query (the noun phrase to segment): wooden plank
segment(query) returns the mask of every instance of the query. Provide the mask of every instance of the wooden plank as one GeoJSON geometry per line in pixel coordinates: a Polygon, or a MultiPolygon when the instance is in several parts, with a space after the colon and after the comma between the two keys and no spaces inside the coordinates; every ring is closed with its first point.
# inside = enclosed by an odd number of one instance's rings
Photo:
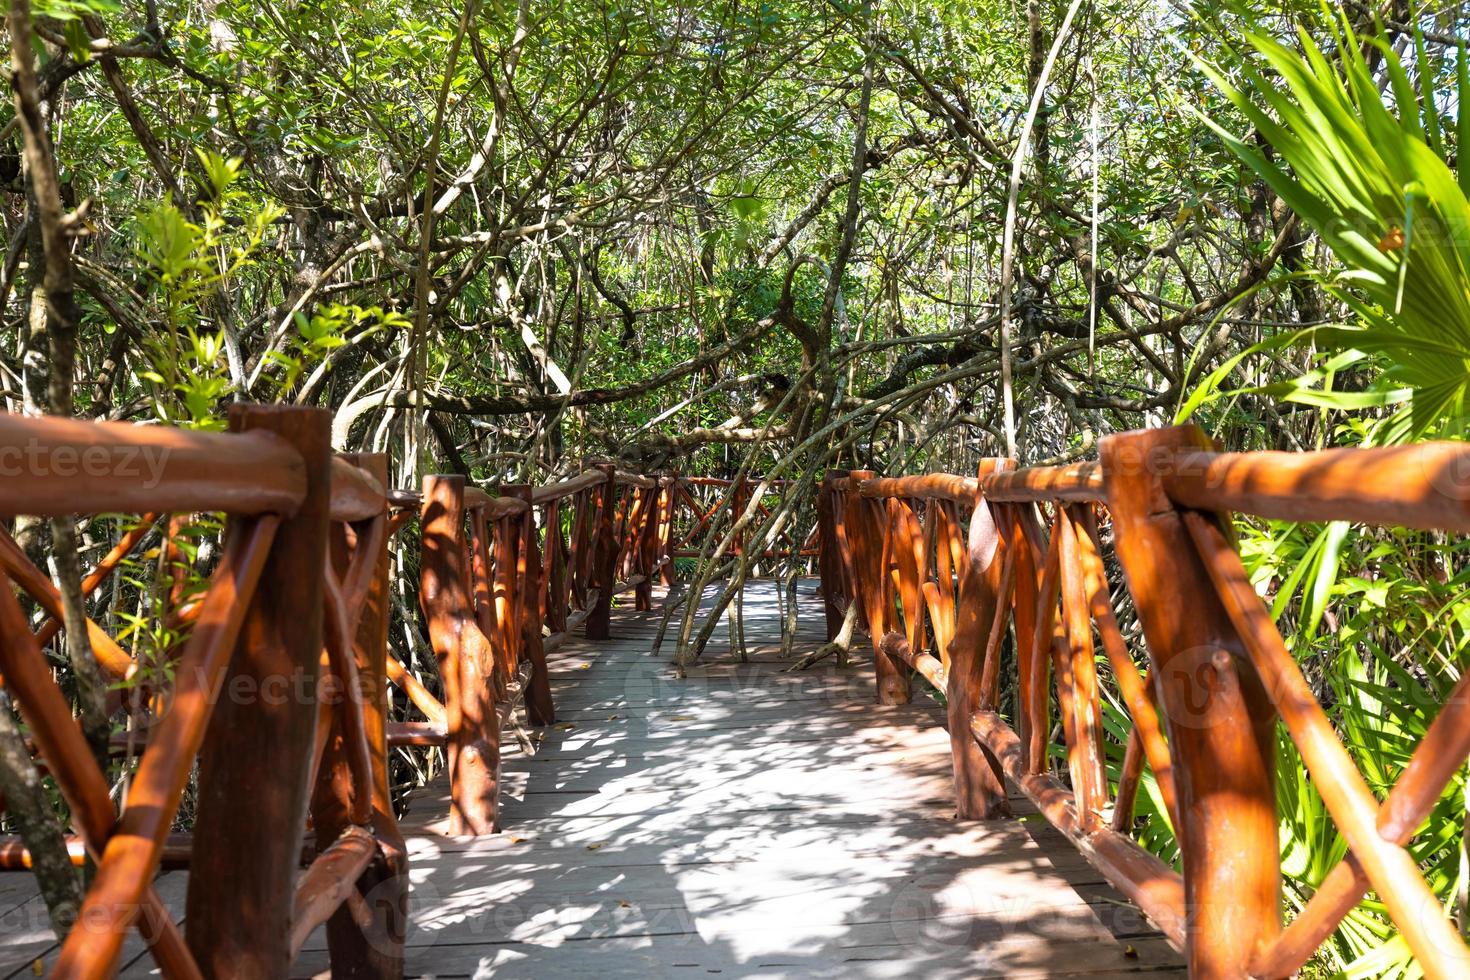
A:
{"type": "Polygon", "coordinates": [[[0,976],[22,976],[32,974],[32,964],[38,960],[45,964],[48,958],[53,961],[57,948],[55,935],[51,927],[48,911],[43,900],[34,890],[34,878],[31,874],[9,873],[4,876],[32,884],[32,898],[6,910],[0,918],[0,976]]]}
{"type": "MultiPolygon", "coordinates": [[[[412,887],[405,960],[407,976],[526,978],[681,977],[990,978],[1183,976],[1180,958],[1068,843],[1033,820],[1034,809],[1012,792],[1010,805],[1019,818],[981,823],[955,821],[949,744],[940,706],[917,695],[912,705],[873,706],[871,664],[785,676],[777,656],[756,664],[706,661],[688,681],[674,681],[663,661],[646,656],[655,615],[627,616],[614,608],[611,641],[591,645],[579,637],[548,660],[562,724],[549,727],[532,755],[508,747],[501,778],[503,833],[453,838],[436,831],[448,811],[448,786],[441,782],[416,795],[405,820],[412,887]]],[[[767,584],[754,583],[746,603],[747,626],[765,634],[776,609],[767,584]]],[[[292,968],[292,976],[327,976],[325,932],[316,933],[292,968]]],[[[153,965],[144,957],[130,960],[124,976],[149,976],[153,965]]],[[[797,655],[824,639],[813,629],[797,655]]]]}
{"type": "MultiPolygon", "coordinates": [[[[0,922],[0,976],[24,978],[36,976],[33,963],[40,959],[42,975],[51,975],[59,949],[51,932],[45,908],[37,901],[37,907],[17,920],[8,915],[0,922]],[[21,927],[12,933],[12,922],[21,927]]],[[[183,921],[188,879],[187,873],[179,871],[162,874],[154,880],[154,889],[177,923],[183,921]]],[[[144,942],[136,931],[131,931],[122,944],[121,965],[137,964],[151,971],[158,970],[144,942]]]]}
{"type": "MultiPolygon", "coordinates": [[[[438,977],[559,978],[706,976],[717,974],[746,978],[852,978],[905,976],[991,978],[1091,977],[1098,980],[1139,974],[1183,976],[1167,946],[1158,940],[1134,942],[1131,956],[1120,943],[1111,949],[1095,940],[1052,942],[1033,936],[976,945],[970,940],[968,922],[945,920],[917,932],[896,930],[891,924],[873,928],[833,927],[807,947],[789,947],[790,934],[772,936],[680,934],[573,941],[560,944],[439,945],[412,952],[408,964],[410,974],[438,977]]],[[[304,955],[293,976],[313,976],[311,955],[304,955]]]]}
{"type": "MultiPolygon", "coordinates": [[[[612,610],[609,641],[571,640],[548,660],[561,723],[547,730],[533,754],[507,754],[502,777],[504,834],[466,842],[434,833],[447,788],[436,785],[413,802],[408,816],[417,905],[428,923],[409,937],[408,971],[526,976],[731,974],[741,976],[1049,975],[1103,975],[1178,968],[1180,961],[1064,840],[1040,844],[1022,820],[957,824],[943,708],[934,700],[874,708],[869,658],[844,671],[824,667],[807,674],[783,675],[774,594],[767,583],[753,583],[746,597],[746,634],[763,651],[755,662],[736,664],[711,649],[682,682],[648,653],[654,621],[612,610]]],[[[820,625],[821,606],[806,600],[797,607],[807,624],[820,625]]],[[[822,631],[808,630],[797,652],[823,641],[822,631]]]]}

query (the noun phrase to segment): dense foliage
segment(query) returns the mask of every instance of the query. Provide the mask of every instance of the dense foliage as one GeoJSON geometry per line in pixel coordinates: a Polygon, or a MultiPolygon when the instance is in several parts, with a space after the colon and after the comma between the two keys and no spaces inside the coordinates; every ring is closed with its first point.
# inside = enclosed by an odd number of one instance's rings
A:
{"type": "MultiPolygon", "coordinates": [[[[957,4],[836,0],[737,0],[727,3],[465,0],[461,3],[13,0],[6,34],[15,109],[0,114],[0,206],[6,231],[0,278],[0,371],[8,410],[217,427],[230,400],[279,400],[332,408],[339,449],[389,451],[401,485],[428,471],[460,471],[485,484],[543,481],[603,456],[649,471],[782,473],[803,497],[827,467],[971,472],[980,457],[1012,453],[1028,464],[1086,457],[1102,433],[1193,418],[1233,448],[1295,448],[1463,437],[1470,377],[1470,175],[1456,160],[1470,129],[1463,7],[1255,0],[1227,4],[1116,0],[957,4]]],[[[1435,536],[1263,524],[1240,529],[1251,571],[1376,789],[1388,786],[1464,663],[1470,621],[1464,548],[1435,536]]],[[[1298,908],[1345,849],[1285,739],[1280,762],[1289,904],[1298,908]]],[[[1466,915],[1463,771],[1415,845],[1439,894],[1466,915]]],[[[1413,968],[1370,900],[1319,955],[1323,968],[1369,977],[1413,968]]],[[[17,524],[16,537],[36,554],[107,545],[107,529],[17,524]]],[[[145,646],[154,584],[143,570],[109,621],[133,624],[145,646]]],[[[1173,858],[1172,836],[1156,804],[1140,807],[1139,839],[1173,858]]],[[[413,664],[419,636],[408,626],[393,637],[413,664]]],[[[75,577],[75,558],[57,563],[63,585],[75,577]]],[[[189,531],[207,552],[212,527],[189,531]]]]}

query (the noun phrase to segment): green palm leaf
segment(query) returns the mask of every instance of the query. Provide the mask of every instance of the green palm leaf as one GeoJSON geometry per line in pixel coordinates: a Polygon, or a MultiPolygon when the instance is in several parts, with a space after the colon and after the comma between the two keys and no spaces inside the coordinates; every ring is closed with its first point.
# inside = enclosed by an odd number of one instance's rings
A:
{"type": "MultiPolygon", "coordinates": [[[[1395,50],[1375,37],[1367,42],[1379,51],[1395,109],[1386,105],[1363,54],[1364,44],[1344,17],[1333,29],[1337,64],[1303,31],[1298,35],[1299,52],[1261,31],[1248,32],[1244,39],[1260,61],[1238,65],[1239,86],[1213,65],[1200,67],[1276,153],[1273,160],[1214,120],[1203,121],[1318,234],[1347,268],[1324,287],[1355,314],[1355,322],[1309,335],[1326,358],[1350,349],[1370,354],[1381,377],[1372,392],[1345,393],[1311,387],[1317,376],[1267,394],[1340,410],[1375,410],[1402,402],[1390,424],[1373,427],[1379,441],[1403,441],[1462,430],[1470,393],[1470,206],[1465,195],[1470,179],[1450,170],[1433,91],[1419,93],[1395,50]]],[[[1457,64],[1457,95],[1470,96],[1470,72],[1462,49],[1457,64]]],[[[1460,112],[1455,131],[1460,146],[1470,146],[1470,121],[1460,112]]]]}

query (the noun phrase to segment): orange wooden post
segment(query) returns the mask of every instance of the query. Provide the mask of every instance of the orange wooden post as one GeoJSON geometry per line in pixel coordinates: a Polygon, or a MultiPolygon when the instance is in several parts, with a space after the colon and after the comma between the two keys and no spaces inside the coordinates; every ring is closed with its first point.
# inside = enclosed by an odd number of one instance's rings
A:
{"type": "MultiPolygon", "coordinates": [[[[1091,614],[1124,701],[1133,719],[1134,726],[1126,751],[1137,758],[1132,764],[1139,768],[1133,779],[1141,778],[1141,762],[1146,760],[1153,772],[1168,814],[1175,827],[1176,837],[1182,837],[1182,832],[1173,778],[1173,765],[1155,706],[1155,690],[1137,668],[1118,627],[1113,608],[1094,516],[1090,510],[1082,509],[1078,542],[1083,580],[1090,597],[1091,614]]],[[[1114,812],[1114,829],[1130,827],[1132,798],[1124,795],[1136,791],[1136,782],[1130,787],[1130,756],[1125,755],[1114,812]]]]}
{"type": "MultiPolygon", "coordinates": [[[[1416,750],[1408,767],[1383,804],[1364,778],[1256,592],[1220,516],[1189,509],[1181,514],[1221,599],[1302,758],[1307,771],[1320,788],[1324,805],[1350,848],[1350,878],[1362,880],[1353,891],[1375,890],[1426,977],[1470,977],[1470,952],[1450,917],[1426,912],[1441,903],[1422,876],[1417,856],[1405,847],[1470,749],[1465,726],[1463,690],[1454,691],[1416,750]],[[1426,783],[1427,765],[1435,766],[1441,775],[1426,783]],[[1460,734],[1450,740],[1443,737],[1459,721],[1460,734]]],[[[1299,964],[1308,957],[1298,942],[1327,928],[1317,913],[1342,909],[1334,886],[1319,891],[1288,931],[1263,952],[1279,967],[1284,956],[1299,964]]],[[[1284,975],[1296,967],[1262,974],[1258,957],[1254,973],[1271,976],[1284,975]]]]}
{"type": "Polygon", "coordinates": [[[496,609],[494,604],[490,538],[491,531],[481,508],[468,511],[470,560],[469,564],[472,596],[476,621],[482,633],[488,638],[496,636],[496,609]]]}
{"type": "MultiPolygon", "coordinates": [[[[1002,589],[1003,548],[1000,531],[989,504],[977,494],[961,569],[954,636],[950,644],[946,697],[956,796],[956,816],[960,819],[991,819],[1010,815],[1004,779],[998,762],[978,744],[971,730],[970,718],[981,706],[987,655],[998,658],[1000,649],[988,650],[996,619],[1005,617],[1002,589]]],[[[1012,459],[993,458],[980,461],[979,475],[982,480],[992,472],[1014,467],[1012,459]]]]}
{"type": "Polygon", "coordinates": [[[494,558],[493,583],[494,630],[486,634],[494,653],[494,681],[497,697],[505,696],[509,682],[519,675],[519,661],[522,645],[518,611],[519,605],[521,528],[519,519],[513,515],[496,518],[489,526],[494,558]]]}
{"type": "Polygon", "coordinates": [[[164,622],[177,629],[182,624],[180,617],[184,601],[188,568],[184,551],[179,543],[189,522],[189,514],[170,514],[165,525],[164,544],[160,558],[163,576],[170,584],[165,600],[164,622]]]}
{"type": "Polygon", "coordinates": [[[449,832],[456,835],[480,835],[498,831],[498,787],[500,775],[500,727],[495,701],[494,660],[489,645],[475,621],[471,598],[466,589],[464,476],[451,475],[424,477],[420,520],[422,533],[420,601],[428,623],[431,642],[437,658],[445,694],[448,767],[452,799],[449,832]]]}
{"type": "MultiPolygon", "coordinates": [[[[1017,692],[1016,731],[1029,772],[1030,748],[1039,740],[1032,735],[1030,713],[1024,708],[1031,703],[1031,652],[1038,601],[1039,553],[1026,529],[1027,521],[1035,522],[1034,510],[1030,504],[1002,504],[996,511],[1007,550],[1014,556],[1013,589],[1011,599],[1011,613],[1014,629],[1017,676],[1017,692]]],[[[994,709],[999,705],[994,698],[986,707],[994,709]]],[[[1039,739],[1043,745],[1046,735],[1044,731],[1039,739]]]]}
{"type": "Polygon", "coordinates": [[[553,724],[555,716],[543,643],[544,616],[542,604],[543,586],[542,555],[538,535],[531,486],[518,485],[502,487],[502,495],[524,500],[527,505],[525,512],[519,516],[519,545],[517,559],[517,587],[515,598],[515,618],[519,650],[531,664],[525,696],[528,720],[532,725],[541,726],[553,724]]]}
{"type": "Polygon", "coordinates": [[[885,532],[888,538],[893,570],[896,574],[899,605],[903,615],[904,631],[911,655],[926,654],[925,607],[923,596],[923,584],[927,576],[927,550],[925,530],[914,511],[912,499],[904,498],[887,498],[885,532]]]}
{"type": "MultiPolygon", "coordinates": [[[[730,517],[732,525],[740,520],[748,506],[749,498],[749,488],[743,474],[738,474],[733,483],[730,490],[732,498],[730,517]]],[[[740,555],[744,553],[745,532],[742,530],[734,536],[733,545],[733,554],[740,555]]]]}
{"type": "Polygon", "coordinates": [[[1071,505],[1061,509],[1060,524],[1062,535],[1060,551],[1062,601],[1070,678],[1058,677],[1058,685],[1070,684],[1073,741],[1068,745],[1068,759],[1078,811],[1086,825],[1097,825],[1108,798],[1108,782],[1104,767],[1103,746],[1104,738],[1089,601],[1085,585],[1081,538],[1088,533],[1081,516],[1082,508],[1091,505],[1071,505]]]}
{"type": "MultiPolygon", "coordinates": [[[[290,919],[306,819],[317,707],[317,682],[323,644],[323,572],[326,560],[331,489],[330,413],[321,409],[235,404],[228,415],[231,431],[268,431],[289,443],[304,459],[308,490],[302,505],[279,527],[235,645],[234,654],[212,713],[200,755],[198,800],[185,923],[188,944],[204,976],[277,977],[287,975],[290,958],[290,919]]],[[[242,521],[231,520],[230,533],[241,533],[242,521]]]]}
{"type": "Polygon", "coordinates": [[[545,548],[544,555],[546,570],[545,606],[547,624],[553,633],[563,632],[566,628],[568,609],[568,564],[567,551],[561,528],[561,500],[551,500],[545,506],[544,512],[545,548]]]}
{"type": "Polygon", "coordinates": [[[590,544],[592,554],[591,587],[597,590],[596,600],[585,622],[585,634],[588,639],[600,640],[609,638],[612,592],[616,582],[616,563],[619,549],[614,530],[614,517],[617,504],[616,470],[614,464],[600,464],[597,468],[605,474],[605,480],[600,489],[600,497],[590,544]]]}
{"type": "Polygon", "coordinates": [[[590,610],[589,603],[599,529],[600,502],[603,496],[603,485],[599,485],[579,494],[576,540],[578,574],[576,584],[579,608],[590,610]]]}
{"type": "Polygon", "coordinates": [[[843,475],[838,471],[828,471],[818,492],[816,501],[818,544],[817,564],[824,610],[827,640],[831,641],[839,635],[845,618],[841,601],[843,589],[842,559],[838,547],[834,502],[835,490],[832,485],[833,478],[843,475]]]}
{"type": "Polygon", "coordinates": [[[613,486],[613,498],[616,504],[613,514],[613,572],[611,580],[615,586],[620,581],[625,581],[630,574],[629,565],[632,555],[629,545],[629,535],[636,495],[636,489],[630,486],[621,490],[615,478],[613,486]]]}
{"type": "Polygon", "coordinates": [[[956,518],[948,502],[928,498],[925,502],[924,528],[929,540],[930,567],[924,570],[923,590],[936,650],[947,675],[950,665],[950,649],[954,637],[956,585],[955,563],[960,545],[956,518]]]}
{"type": "Polygon", "coordinates": [[[640,543],[642,522],[647,503],[645,489],[630,485],[623,495],[624,503],[617,530],[619,545],[617,580],[626,583],[639,571],[640,543]]]}
{"type": "Polygon", "coordinates": [[[1019,685],[1019,734],[1029,773],[1043,773],[1049,770],[1048,747],[1051,729],[1050,704],[1050,684],[1052,644],[1056,636],[1056,612],[1059,588],[1058,550],[1061,538],[1054,533],[1046,540],[1034,505],[1021,504],[1014,507],[1023,553],[1029,557],[1029,582],[1019,582],[1016,594],[1017,609],[1015,619],[1017,630],[1019,685]],[[1023,600],[1028,606],[1024,620],[1020,608],[1023,600]]]}
{"type": "MultiPolygon", "coordinates": [[[[856,516],[849,507],[849,494],[836,492],[835,487],[830,500],[833,512],[833,527],[841,594],[848,607],[856,610],[856,623],[861,629],[867,630],[867,614],[858,579],[853,534],[856,516]]],[[[846,478],[846,473],[842,471],[832,471],[831,476],[846,478]]]]}
{"type": "Polygon", "coordinates": [[[656,557],[663,562],[659,572],[659,582],[665,586],[672,586],[674,582],[673,522],[677,501],[677,473],[660,479],[656,557]]]}
{"type": "Polygon", "coordinates": [[[1159,482],[1173,453],[1209,448],[1209,440],[1193,426],[1109,436],[1100,448],[1117,551],[1144,630],[1167,726],[1183,830],[1182,852],[1186,908],[1189,912],[1187,954],[1191,976],[1212,978],[1248,976],[1253,955],[1280,933],[1280,882],[1274,784],[1275,712],[1181,519],[1159,482]]]}
{"type": "Polygon", "coordinates": [[[849,483],[842,502],[843,520],[842,529],[850,559],[850,601],[858,605],[862,627],[881,639],[885,619],[878,613],[876,625],[873,621],[874,611],[870,605],[871,593],[882,585],[872,571],[868,547],[868,526],[864,504],[858,493],[857,483],[875,475],[874,471],[854,470],[846,473],[849,483]]]}
{"type": "MultiPolygon", "coordinates": [[[[386,513],[356,526],[357,537],[350,556],[352,563],[369,562],[371,570],[354,641],[354,653],[359,663],[364,725],[372,763],[373,786],[353,788],[371,794],[372,806],[371,826],[380,853],[358,880],[357,891],[367,915],[361,919],[344,903],[325,924],[333,977],[386,979],[402,976],[408,906],[408,858],[405,843],[394,813],[390,789],[386,735],[388,704],[386,669],[389,605],[389,557],[386,513]]],[[[335,745],[330,764],[324,759],[312,803],[313,825],[319,852],[350,827],[350,796],[342,791],[350,785],[350,768],[345,754],[335,745]]],[[[388,486],[388,457],[383,454],[358,454],[346,458],[366,471],[382,486],[388,486]]],[[[334,563],[345,573],[347,554],[338,554],[334,563]]]]}
{"type": "Polygon", "coordinates": [[[545,625],[549,624],[550,608],[551,571],[550,560],[556,549],[552,541],[554,531],[547,525],[539,532],[537,528],[536,504],[528,499],[528,511],[530,516],[531,538],[537,549],[539,573],[535,591],[537,613],[541,624],[545,625]]]}
{"type": "Polygon", "coordinates": [[[595,507],[595,502],[592,490],[583,490],[576,494],[573,501],[568,540],[567,557],[567,574],[569,581],[570,601],[576,609],[586,609],[586,594],[590,565],[589,553],[591,536],[589,529],[595,507]]]}
{"type": "Polygon", "coordinates": [[[905,704],[911,700],[909,669],[884,652],[882,641],[895,619],[894,589],[889,571],[890,555],[888,531],[883,509],[878,503],[861,498],[858,487],[861,482],[876,476],[872,471],[854,470],[849,473],[850,487],[847,493],[846,515],[852,549],[857,590],[864,605],[875,661],[877,703],[886,705],[905,704]]]}
{"type": "Polygon", "coordinates": [[[633,569],[635,574],[642,575],[643,579],[635,588],[635,611],[652,611],[653,566],[656,561],[656,554],[660,489],[656,486],[651,488],[643,488],[638,491],[639,506],[636,511],[637,519],[635,526],[629,530],[630,546],[634,556],[633,569]]]}

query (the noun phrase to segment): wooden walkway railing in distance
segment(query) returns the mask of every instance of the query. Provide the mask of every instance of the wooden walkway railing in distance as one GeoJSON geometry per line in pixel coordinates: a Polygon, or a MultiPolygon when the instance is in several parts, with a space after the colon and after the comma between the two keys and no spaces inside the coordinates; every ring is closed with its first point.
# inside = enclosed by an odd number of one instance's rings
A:
{"type": "Polygon", "coordinates": [[[1470,751],[1470,679],[1461,679],[1385,800],[1375,798],[1293,658],[1246,574],[1233,540],[1231,513],[1304,521],[1344,520],[1464,533],[1470,530],[1470,446],[1449,443],[1300,453],[1219,453],[1194,426],[1115,435],[1104,440],[1098,462],[1016,470],[1010,460],[986,460],[974,479],[944,474],[883,479],[868,471],[828,474],[818,505],[829,637],[836,635],[846,603],[854,603],[875,644],[879,703],[905,703],[915,671],[946,694],[958,814],[977,819],[1004,813],[1006,777],[1187,955],[1192,977],[1288,977],[1298,970],[1370,889],[1378,894],[1427,977],[1470,977],[1470,953],[1405,847],[1470,751]],[[1293,922],[1283,929],[1273,760],[1278,719],[1284,724],[1350,849],[1293,922]],[[1129,836],[1144,762],[1153,772],[1181,850],[1182,874],[1145,850],[1129,836]],[[1110,678],[1132,721],[1116,785],[1106,775],[1100,685],[1110,678]],[[1147,650],[1130,651],[1116,620],[1103,556],[1109,539],[1141,625],[1147,650]],[[1006,645],[1014,650],[1014,672],[1001,675],[1006,645]],[[1054,695],[1062,743],[1052,745],[1054,695]],[[1012,704],[1014,727],[999,711],[1012,704]]]}
{"type": "Polygon", "coordinates": [[[578,627],[591,639],[607,639],[612,599],[632,589],[637,609],[650,610],[653,580],[669,568],[672,480],[625,473],[605,464],[563,481],[540,487],[504,486],[495,498],[457,476],[428,476],[420,493],[394,492],[390,498],[404,522],[417,511],[421,533],[421,600],[444,691],[442,703],[395,660],[388,665],[390,674],[428,721],[389,725],[387,744],[445,745],[452,793],[449,833],[472,835],[498,832],[500,735],[510,715],[523,703],[530,724],[545,726],[556,720],[544,657],[578,627]]]}
{"type": "MultiPolygon", "coordinates": [[[[332,459],[329,414],[322,411],[241,405],[231,409],[229,434],[39,418],[0,418],[0,446],[25,451],[32,462],[4,488],[4,511],[37,515],[225,512],[222,555],[203,595],[169,613],[189,636],[170,656],[171,687],[146,672],[94,622],[88,632],[100,664],[115,680],[131,679],[153,707],[121,814],[7,582],[0,582],[0,665],[38,751],[66,799],[96,872],[55,966],[58,976],[111,976],[129,928],[139,929],[168,977],[283,973],[308,932],[332,918],[334,947],[344,965],[378,961],[381,976],[391,969],[394,933],[401,938],[406,862],[389,799],[381,738],[385,704],[373,637],[386,638],[384,458],[332,459]],[[187,898],[188,931],[182,935],[150,884],[168,849],[187,860],[194,884],[187,898]],[[391,909],[363,917],[337,913],[357,883],[371,877],[391,909]],[[181,840],[170,832],[197,759],[198,791],[193,835],[181,840]],[[315,823],[315,855],[298,882],[308,811],[315,823]]],[[[4,571],[59,621],[59,592],[7,536],[0,554],[4,571]]],[[[84,583],[94,591],[144,535],[131,532],[84,583]]],[[[19,865],[30,860],[23,848],[9,847],[19,865]]]]}
{"type": "MultiPolygon", "coordinates": [[[[496,498],[454,476],[428,476],[420,492],[386,491],[387,457],[332,455],[329,412],[314,409],[236,405],[226,433],[0,415],[0,458],[25,461],[0,492],[0,511],[7,515],[143,514],[85,578],[82,592],[91,596],[156,529],[171,585],[161,616],[185,639],[144,665],[94,621],[86,625],[97,660],[112,682],[127,682],[129,698],[114,690],[106,710],[127,713],[133,730],[113,739],[118,752],[142,746],[120,810],[42,651],[63,621],[60,591],[9,535],[0,530],[0,672],[25,721],[38,764],[56,779],[80,836],[68,842],[73,862],[96,861],[96,872],[54,967],[58,976],[98,978],[115,974],[127,933],[137,928],[166,977],[283,976],[313,931],[325,924],[334,976],[401,977],[408,910],[408,856],[389,793],[388,752],[392,743],[445,744],[453,777],[453,826],[474,835],[497,829],[500,728],[519,701],[533,726],[555,719],[543,653],[580,625],[592,638],[606,637],[611,599],[632,588],[640,609],[650,608],[652,579],[669,568],[673,482],[601,467],[547,487],[505,487],[496,498]],[[389,653],[389,542],[417,514],[421,531],[421,600],[444,694],[442,701],[389,653]],[[173,536],[190,514],[225,514],[221,554],[201,594],[185,596],[182,550],[173,536]],[[182,932],[151,884],[161,865],[190,871],[182,932]],[[388,722],[389,683],[400,685],[427,723],[388,722]],[[197,800],[192,834],[171,833],[197,762],[197,800]],[[34,635],[10,583],[33,598],[49,617],[34,635]]],[[[0,839],[0,869],[28,869],[32,858],[22,841],[0,839]]]]}

